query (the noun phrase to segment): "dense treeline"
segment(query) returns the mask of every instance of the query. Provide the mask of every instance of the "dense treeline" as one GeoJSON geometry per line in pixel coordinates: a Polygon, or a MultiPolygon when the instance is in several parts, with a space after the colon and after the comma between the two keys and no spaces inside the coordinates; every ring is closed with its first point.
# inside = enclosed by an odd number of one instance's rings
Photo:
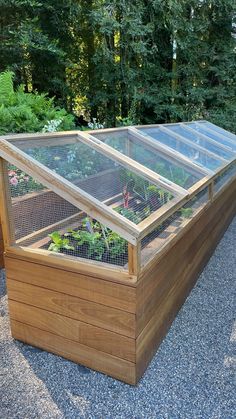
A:
{"type": "Polygon", "coordinates": [[[236,131],[234,117],[236,110],[236,43],[234,22],[236,7],[235,1],[229,0],[79,0],[0,0],[0,71],[9,69],[15,72],[15,85],[24,84],[26,92],[30,91],[47,92],[50,97],[55,97],[57,104],[78,114],[85,113],[87,119],[95,118],[109,126],[128,123],[144,123],[165,122],[205,118],[236,131]]]}

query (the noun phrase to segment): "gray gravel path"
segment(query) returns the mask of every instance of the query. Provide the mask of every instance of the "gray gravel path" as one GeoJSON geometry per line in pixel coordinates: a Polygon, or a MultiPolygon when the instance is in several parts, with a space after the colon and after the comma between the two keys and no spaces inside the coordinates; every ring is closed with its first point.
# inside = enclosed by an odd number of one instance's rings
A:
{"type": "Polygon", "coordinates": [[[3,271],[0,278],[0,419],[26,419],[97,418],[106,419],[125,418],[192,419],[197,418],[210,419],[236,419],[236,326],[235,314],[236,304],[236,217],[201,276],[197,284],[181,310],[171,329],[137,388],[132,387],[58,357],[12,340],[10,334],[3,271]]]}

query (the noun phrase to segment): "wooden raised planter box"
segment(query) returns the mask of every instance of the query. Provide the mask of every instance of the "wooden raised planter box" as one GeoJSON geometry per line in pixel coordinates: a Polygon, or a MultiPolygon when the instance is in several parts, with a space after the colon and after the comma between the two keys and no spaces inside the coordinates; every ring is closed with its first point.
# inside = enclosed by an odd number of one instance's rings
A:
{"type": "MultiPolygon", "coordinates": [[[[135,385],[143,374],[158,347],[201,272],[232,219],[236,213],[236,180],[235,175],[217,190],[215,181],[223,171],[212,177],[207,177],[195,187],[182,201],[182,205],[205,189],[206,200],[199,200],[200,204],[195,208],[192,216],[185,219],[180,217],[169,222],[163,232],[142,247],[140,238],[136,245],[129,243],[128,264],[124,266],[115,266],[100,262],[53,253],[40,248],[42,236],[32,245],[27,245],[27,240],[19,243],[12,239],[12,227],[9,222],[13,206],[9,203],[7,182],[2,168],[1,184],[3,188],[1,195],[1,212],[3,232],[5,243],[5,260],[9,306],[12,336],[16,339],[56,354],[116,378],[130,384],[135,385]]],[[[157,225],[179,208],[174,204],[165,217],[158,215],[157,225]]],[[[2,145],[2,157],[9,161],[10,157],[2,145]]],[[[64,220],[59,220],[57,226],[63,230],[64,220]]],[[[25,170],[24,166],[19,160],[19,167],[25,170]]],[[[39,174],[37,178],[41,181],[39,174]]]]}

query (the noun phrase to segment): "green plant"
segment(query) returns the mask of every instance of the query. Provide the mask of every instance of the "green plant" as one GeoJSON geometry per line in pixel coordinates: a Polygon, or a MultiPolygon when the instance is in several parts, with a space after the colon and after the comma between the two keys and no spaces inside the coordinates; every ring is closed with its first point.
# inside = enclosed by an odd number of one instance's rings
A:
{"type": "Polygon", "coordinates": [[[138,213],[138,212],[133,210],[129,208],[117,207],[119,208],[115,208],[115,212],[116,211],[123,216],[129,220],[135,223],[135,224],[139,224],[142,220],[142,219],[138,213]]]}
{"type": "Polygon", "coordinates": [[[190,218],[192,216],[193,212],[192,208],[181,208],[181,216],[185,218],[190,218]]]}
{"type": "Polygon", "coordinates": [[[80,246],[87,246],[87,251],[88,257],[92,257],[92,256],[97,260],[101,260],[103,255],[105,251],[105,244],[103,239],[102,241],[102,236],[100,232],[91,233],[87,231],[73,231],[73,230],[69,232],[73,239],[77,241],[77,245],[80,246]]]}
{"type": "Polygon", "coordinates": [[[115,258],[125,254],[127,251],[127,244],[126,240],[121,237],[116,233],[112,231],[110,231],[108,235],[107,240],[109,248],[110,256],[112,259],[116,259],[115,258]]]}
{"type": "Polygon", "coordinates": [[[24,93],[24,86],[20,86],[15,92],[13,86],[13,81],[14,73],[7,71],[0,74],[0,134],[30,132],[41,132],[43,129],[47,131],[52,129],[51,124],[58,130],[69,130],[74,128],[74,119],[72,115],[68,114],[65,110],[54,105],[54,99],[46,97],[46,94],[30,93],[24,93]]]}
{"type": "Polygon", "coordinates": [[[75,250],[74,247],[69,244],[69,239],[65,238],[62,237],[58,231],[52,232],[54,233],[49,234],[50,239],[51,237],[52,242],[49,246],[48,250],[51,251],[55,252],[59,252],[64,249],[67,250],[75,250]]]}

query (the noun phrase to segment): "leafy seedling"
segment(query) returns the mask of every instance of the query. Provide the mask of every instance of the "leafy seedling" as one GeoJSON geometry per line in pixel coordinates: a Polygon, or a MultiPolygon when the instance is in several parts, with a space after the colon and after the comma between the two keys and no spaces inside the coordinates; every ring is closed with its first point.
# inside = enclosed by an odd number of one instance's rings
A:
{"type": "Polygon", "coordinates": [[[60,234],[60,233],[56,231],[48,235],[51,238],[52,242],[49,246],[48,250],[51,251],[55,252],[59,252],[64,249],[67,250],[75,250],[74,247],[69,244],[69,239],[63,238],[60,234]]]}

